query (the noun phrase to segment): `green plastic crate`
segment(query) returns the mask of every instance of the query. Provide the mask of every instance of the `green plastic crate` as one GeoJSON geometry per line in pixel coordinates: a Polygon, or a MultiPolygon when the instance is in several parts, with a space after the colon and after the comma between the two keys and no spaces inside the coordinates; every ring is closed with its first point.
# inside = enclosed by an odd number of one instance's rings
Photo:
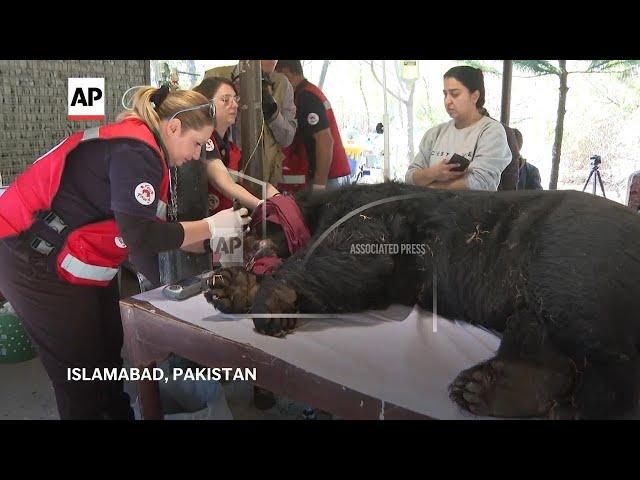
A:
{"type": "Polygon", "coordinates": [[[34,348],[19,318],[14,313],[0,313],[0,363],[17,363],[30,360],[36,357],[37,353],[34,348]]]}

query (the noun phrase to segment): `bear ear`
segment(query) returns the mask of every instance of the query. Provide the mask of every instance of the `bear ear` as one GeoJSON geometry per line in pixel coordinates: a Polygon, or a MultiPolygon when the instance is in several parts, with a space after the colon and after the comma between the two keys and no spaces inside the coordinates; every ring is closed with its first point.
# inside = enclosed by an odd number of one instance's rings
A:
{"type": "Polygon", "coordinates": [[[275,249],[276,255],[280,258],[288,258],[290,255],[287,239],[283,228],[278,224],[271,222],[267,222],[267,232],[266,237],[273,242],[275,249]]]}

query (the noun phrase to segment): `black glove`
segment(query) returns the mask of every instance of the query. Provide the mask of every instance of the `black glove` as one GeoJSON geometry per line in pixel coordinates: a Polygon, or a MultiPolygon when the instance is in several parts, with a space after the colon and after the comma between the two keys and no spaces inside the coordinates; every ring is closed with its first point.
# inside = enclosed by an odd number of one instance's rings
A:
{"type": "Polygon", "coordinates": [[[263,115],[266,121],[269,121],[277,111],[278,107],[277,103],[272,95],[270,90],[269,85],[264,82],[262,84],[262,107],[263,115]]]}

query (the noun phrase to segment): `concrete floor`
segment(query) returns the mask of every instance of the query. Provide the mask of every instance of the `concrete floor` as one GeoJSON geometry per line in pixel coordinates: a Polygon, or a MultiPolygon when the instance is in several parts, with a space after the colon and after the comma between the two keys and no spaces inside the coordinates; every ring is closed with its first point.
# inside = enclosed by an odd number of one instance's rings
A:
{"type": "MultiPolygon", "coordinates": [[[[53,389],[39,358],[16,364],[0,364],[0,419],[11,420],[54,420],[59,419],[53,389]]],[[[262,411],[253,406],[252,399],[253,388],[249,382],[228,382],[223,385],[224,394],[229,408],[234,419],[259,420],[287,420],[302,419],[304,406],[283,397],[278,397],[276,405],[268,410],[262,411]]],[[[180,419],[192,419],[196,420],[207,419],[208,412],[204,410],[190,415],[176,415],[180,419]]],[[[137,390],[135,382],[126,382],[125,389],[130,395],[132,402],[136,402],[137,390]]],[[[318,411],[317,419],[330,419],[329,415],[318,411]]]]}
{"type": "Polygon", "coordinates": [[[38,420],[54,420],[59,418],[56,405],[53,389],[38,357],[32,360],[15,364],[0,364],[0,419],[25,420],[29,419],[38,420]]]}

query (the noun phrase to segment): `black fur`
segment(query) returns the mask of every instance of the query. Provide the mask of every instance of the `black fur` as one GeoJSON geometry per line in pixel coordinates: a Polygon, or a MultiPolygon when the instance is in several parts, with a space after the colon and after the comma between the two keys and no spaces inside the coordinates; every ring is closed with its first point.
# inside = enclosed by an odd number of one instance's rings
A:
{"type": "MultiPolygon", "coordinates": [[[[459,319],[501,332],[504,337],[495,359],[462,373],[451,385],[451,397],[463,407],[478,413],[500,416],[555,415],[583,418],[599,418],[619,415],[637,406],[640,387],[638,348],[640,344],[638,314],[640,310],[640,218],[625,207],[602,198],[573,191],[474,192],[470,191],[438,191],[393,182],[376,185],[357,185],[318,194],[303,192],[297,198],[313,237],[307,246],[285,261],[275,273],[263,280],[252,301],[251,313],[309,312],[314,313],[355,312],[399,303],[432,309],[434,268],[437,281],[438,313],[446,318],[459,319]],[[426,244],[426,255],[351,255],[352,244],[426,244]],[[367,203],[408,193],[421,196],[376,206],[357,214],[333,231],[304,262],[305,256],[318,237],[338,219],[367,203]],[[527,403],[532,395],[540,399],[535,407],[527,403]],[[513,390],[523,391],[514,397],[513,390]]],[[[282,334],[279,320],[255,320],[256,329],[271,334],[282,334]]]]}

